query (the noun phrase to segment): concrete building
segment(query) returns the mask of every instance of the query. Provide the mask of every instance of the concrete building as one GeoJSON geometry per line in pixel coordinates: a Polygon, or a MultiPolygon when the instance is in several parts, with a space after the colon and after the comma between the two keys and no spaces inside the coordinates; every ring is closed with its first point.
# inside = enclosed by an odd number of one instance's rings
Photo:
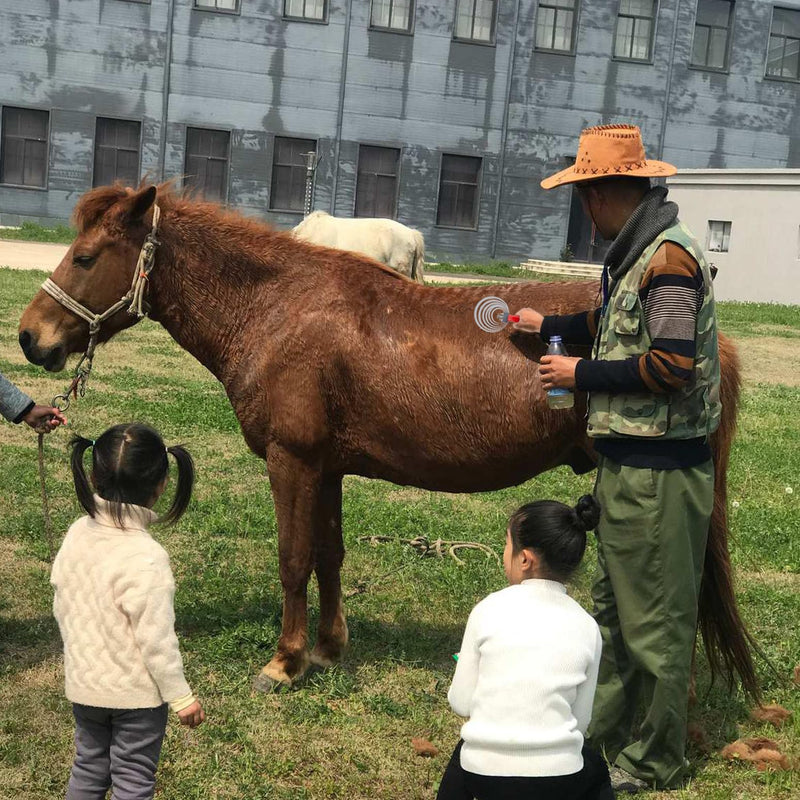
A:
{"type": "Polygon", "coordinates": [[[800,304],[800,170],[709,169],[705,170],[687,170],[668,179],[671,198],[679,204],[681,219],[690,226],[705,250],[708,260],[717,266],[718,272],[714,282],[715,296],[721,300],[755,301],[800,304]]]}
{"type": "Polygon", "coordinates": [[[318,154],[315,205],[339,215],[390,215],[423,231],[430,252],[440,257],[557,258],[568,241],[578,257],[588,258],[590,230],[572,205],[570,189],[542,192],[538,180],[568,163],[582,127],[613,122],[633,122],[641,127],[648,153],[686,168],[800,168],[800,0],[288,0],[27,0],[0,0],[0,224],[67,219],[81,192],[114,178],[182,176],[233,206],[286,227],[299,221],[305,151],[318,154]]]}

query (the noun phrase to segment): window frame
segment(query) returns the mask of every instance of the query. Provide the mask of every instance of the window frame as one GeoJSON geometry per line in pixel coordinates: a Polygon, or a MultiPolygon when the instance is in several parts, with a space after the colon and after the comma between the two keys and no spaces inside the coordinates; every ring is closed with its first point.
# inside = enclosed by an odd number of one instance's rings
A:
{"type": "MultiPolygon", "coordinates": [[[[114,117],[95,115],[95,125],[93,145],[93,155],[91,175],[91,182],[92,188],[95,188],[97,144],[97,134],[98,122],[100,119],[127,122],[135,122],[139,124],[139,132],[137,168],[137,173],[141,179],[142,153],[144,126],[144,122],[141,118],[137,119],[118,117],[114,117]]],[[[144,0],[131,0],[134,2],[144,2],[144,0]]]]}
{"type": "MultiPolygon", "coordinates": [[[[192,0],[192,10],[218,14],[223,14],[231,16],[237,16],[241,15],[242,0],[236,0],[236,9],[234,10],[216,7],[216,0],[215,1],[215,7],[200,6],[197,4],[198,0],[192,0]]],[[[145,0],[135,0],[138,2],[142,2],[145,0]]]]}
{"type": "Polygon", "coordinates": [[[188,138],[190,129],[227,133],[228,135],[228,143],[226,161],[227,166],[226,170],[225,193],[224,198],[216,199],[206,198],[204,194],[202,196],[210,202],[216,202],[227,206],[230,194],[231,170],[232,136],[233,130],[229,128],[210,126],[201,126],[195,123],[184,123],[185,127],[184,142],[184,172],[182,178],[182,188],[187,188],[186,179],[187,173],[186,169],[187,165],[188,151],[188,138]]]}
{"type": "MultiPolygon", "coordinates": [[[[410,4],[409,19],[409,25],[407,29],[396,28],[379,26],[372,23],[372,12],[374,0],[370,0],[370,6],[368,30],[373,31],[379,31],[379,32],[413,36],[415,28],[416,14],[417,4],[416,0],[409,0],[410,4]]],[[[389,0],[393,3],[395,0],[389,0]]]]}
{"type": "Polygon", "coordinates": [[[459,5],[460,2],[473,2],[472,29],[474,33],[475,21],[474,13],[477,0],[456,0],[454,7],[453,27],[452,40],[458,42],[492,47],[496,47],[497,20],[499,0],[490,0],[493,5],[493,12],[491,26],[491,34],[489,39],[479,39],[468,37],[461,37],[457,35],[457,25],[459,5]]]}
{"type": "Polygon", "coordinates": [[[5,135],[2,121],[3,111],[8,108],[32,111],[46,112],[48,116],[47,121],[45,161],[45,166],[44,185],[31,185],[11,183],[0,181],[0,186],[38,191],[49,191],[49,160],[51,145],[52,119],[53,108],[44,109],[31,106],[6,104],[0,104],[0,168],[2,168],[3,144],[5,140],[5,135]]]}
{"type": "MultiPolygon", "coordinates": [[[[278,139],[284,139],[305,140],[314,142],[314,151],[317,156],[317,167],[319,163],[319,150],[320,136],[275,134],[272,137],[272,153],[269,180],[269,200],[267,206],[267,210],[271,212],[287,214],[298,214],[303,216],[305,209],[292,209],[277,207],[272,205],[274,193],[273,194],[274,175],[276,164],[276,143],[278,139]]],[[[315,167],[314,178],[314,185],[316,189],[316,169],[315,167]]],[[[277,166],[297,166],[295,165],[282,165],[277,166]]]]}
{"type": "Polygon", "coordinates": [[[711,253],[726,253],[730,252],[730,243],[732,232],[732,220],[707,219],[707,229],[706,252],[711,253]],[[725,244],[726,231],[724,226],[727,226],[727,248],[723,249],[711,249],[712,231],[712,224],[717,224],[722,225],[721,240],[721,245],[725,244]]]}
{"type": "Polygon", "coordinates": [[[401,182],[402,164],[405,148],[398,144],[391,144],[372,142],[369,141],[365,142],[358,142],[359,149],[356,163],[355,184],[355,188],[353,196],[353,203],[352,218],[367,219],[371,217],[361,217],[357,215],[356,211],[358,203],[358,181],[361,163],[362,151],[362,147],[382,148],[398,151],[397,166],[397,172],[395,176],[394,209],[394,214],[390,219],[397,220],[399,209],[400,190],[401,182]]]}
{"type": "Polygon", "coordinates": [[[567,50],[541,47],[535,44],[540,8],[544,5],[549,8],[554,8],[557,10],[566,10],[561,7],[551,6],[545,1],[538,3],[534,23],[534,51],[538,52],[569,56],[575,56],[577,53],[577,43],[579,27],[579,17],[582,10],[582,0],[574,0],[573,13],[573,21],[571,37],[571,47],[567,50]]]}
{"type": "MultiPolygon", "coordinates": [[[[612,60],[626,63],[641,64],[653,64],[654,60],[655,42],[657,29],[657,25],[660,9],[660,0],[653,0],[653,16],[649,18],[652,24],[651,25],[648,58],[642,59],[626,56],[620,56],[616,55],[616,47],[619,28],[619,22],[623,15],[620,14],[621,8],[622,0],[618,0],[617,8],[617,12],[612,43],[612,60]]],[[[626,14],[624,18],[641,19],[647,19],[644,17],[633,16],[626,14]]]]}
{"type": "MultiPolygon", "coordinates": [[[[736,0],[729,0],[730,7],[728,32],[725,51],[725,63],[722,68],[699,64],[692,62],[691,60],[694,50],[694,43],[698,25],[697,20],[697,16],[701,0],[697,0],[695,8],[695,23],[693,31],[690,60],[688,66],[689,69],[714,72],[722,74],[729,74],[730,70],[730,59],[734,29],[736,12],[736,0]]],[[[707,26],[702,26],[712,28],[715,26],[707,26]]]]}
{"type": "MultiPolygon", "coordinates": [[[[767,73],[769,62],[770,46],[773,35],[772,31],[774,22],[775,11],[780,10],[797,13],[800,20],[800,8],[794,7],[795,8],[778,5],[773,5],[767,40],[767,46],[764,67],[764,78],[765,80],[795,83],[800,83],[800,64],[798,67],[798,77],[789,77],[778,75],[771,75],[767,73]]],[[[795,37],[789,37],[781,36],[784,40],[784,54],[785,52],[785,42],[788,40],[796,41],[795,37]]]]}
{"type": "MultiPolygon", "coordinates": [[[[285,21],[313,24],[327,25],[329,21],[330,4],[329,0],[323,0],[323,16],[321,19],[310,17],[288,15],[286,11],[288,0],[283,0],[283,8],[281,18],[285,21]]],[[[307,0],[303,0],[305,9],[305,4],[307,0]]],[[[299,137],[286,137],[289,138],[301,138],[299,137]]]]}
{"type": "Polygon", "coordinates": [[[434,227],[443,229],[467,231],[478,231],[480,226],[481,201],[485,156],[472,153],[462,153],[450,151],[440,151],[439,168],[435,211],[436,215],[436,219],[434,227]],[[474,225],[469,227],[445,224],[439,222],[439,206],[442,190],[442,175],[444,159],[447,156],[465,157],[477,159],[480,163],[476,183],[476,204],[474,212],[474,225]]]}

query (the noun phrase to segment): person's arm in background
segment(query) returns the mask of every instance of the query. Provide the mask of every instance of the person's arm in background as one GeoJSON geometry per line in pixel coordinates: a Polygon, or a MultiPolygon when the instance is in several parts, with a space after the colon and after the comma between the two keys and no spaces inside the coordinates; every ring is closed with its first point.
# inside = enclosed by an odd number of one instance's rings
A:
{"type": "Polygon", "coordinates": [[[34,429],[41,427],[43,431],[48,432],[65,423],[66,419],[58,409],[48,406],[37,405],[32,399],[1,374],[0,375],[0,414],[10,422],[17,424],[24,422],[34,429]]]}
{"type": "Polygon", "coordinates": [[[585,682],[578,687],[572,710],[580,731],[584,736],[591,721],[592,711],[598,676],[602,649],[602,639],[599,628],[596,628],[596,636],[593,662],[589,665],[585,682]]]}
{"type": "Polygon", "coordinates": [[[471,713],[472,699],[477,682],[479,661],[480,657],[477,634],[477,606],[471,613],[468,619],[463,638],[453,679],[448,694],[448,701],[453,711],[461,717],[469,717],[471,713]]]}
{"type": "Polygon", "coordinates": [[[121,587],[116,599],[120,607],[128,618],[135,639],[147,670],[158,687],[162,697],[178,715],[182,723],[194,728],[205,719],[203,710],[185,679],[182,659],[175,630],[174,599],[175,585],[166,553],[157,553],[141,554],[130,560],[128,571],[120,581],[121,587]]]}

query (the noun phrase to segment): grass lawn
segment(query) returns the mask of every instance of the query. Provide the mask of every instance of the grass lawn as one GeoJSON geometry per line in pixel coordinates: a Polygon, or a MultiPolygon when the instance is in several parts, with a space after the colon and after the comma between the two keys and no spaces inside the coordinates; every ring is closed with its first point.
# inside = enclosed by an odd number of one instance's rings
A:
{"type": "Polygon", "coordinates": [[[518,262],[497,261],[474,263],[454,263],[444,261],[425,265],[425,273],[438,273],[484,275],[488,277],[500,277],[542,281],[558,281],[571,280],[568,277],[519,269],[518,262]]]}
{"type": "Polygon", "coordinates": [[[58,225],[52,228],[44,227],[36,223],[25,221],[17,228],[0,228],[0,239],[37,242],[71,244],[76,235],[75,230],[65,225],[58,225]]]}
{"type": "MultiPolygon", "coordinates": [[[[432,797],[458,735],[460,722],[448,708],[446,694],[466,617],[476,601],[505,584],[500,565],[480,552],[463,552],[464,567],[449,559],[423,558],[398,542],[373,546],[361,537],[379,535],[483,541],[501,554],[506,518],[520,503],[541,497],[573,501],[593,483],[560,468],[514,489],[474,495],[437,494],[349,476],[344,483],[344,527],[348,553],[342,576],[345,591],[389,575],[346,603],[352,643],[342,666],[312,674],[296,690],[267,696],[251,692],[251,679],[271,655],[281,628],[276,523],[263,464],[247,451],[221,386],[155,324],[147,320],[99,351],[88,393],[69,413],[70,429],[94,437],[111,424],[139,418],[156,425],[169,443],[184,442],[197,459],[199,484],[189,511],[177,526],[155,534],[170,552],[177,582],[177,625],[188,677],[207,709],[207,723],[193,732],[170,723],[159,773],[158,800],[235,800],[323,798],[420,800],[432,797]],[[410,741],[423,735],[441,750],[430,760],[415,755],[410,741]]],[[[681,792],[647,795],[659,800],[762,800],[800,797],[798,772],[770,773],[723,761],[717,753],[725,743],[744,735],[774,737],[794,760],[800,759],[800,702],[789,678],[800,655],[800,523],[794,493],[800,493],[800,371],[784,366],[800,359],[800,308],[721,304],[721,326],[739,338],[748,378],[730,475],[734,558],[742,612],[781,676],[762,668],[766,700],[783,704],[795,713],[780,731],[751,722],[743,698],[709,682],[702,667],[693,719],[702,725],[710,743],[709,753],[690,748],[697,777],[681,792]],[[769,370],[761,362],[766,353],[775,357],[769,370]]],[[[3,424],[0,433],[0,797],[30,800],[62,798],[72,757],[72,717],[63,693],[60,642],[53,618],[36,467],[36,438],[27,428],[3,424]]],[[[42,273],[0,270],[0,371],[35,397],[48,399],[65,387],[66,375],[52,376],[26,363],[16,343],[16,321],[43,279],[42,273]]],[[[66,461],[67,433],[59,431],[45,440],[53,518],[60,535],[79,514],[66,461]]],[[[592,545],[572,591],[586,604],[594,554],[592,545]]]]}

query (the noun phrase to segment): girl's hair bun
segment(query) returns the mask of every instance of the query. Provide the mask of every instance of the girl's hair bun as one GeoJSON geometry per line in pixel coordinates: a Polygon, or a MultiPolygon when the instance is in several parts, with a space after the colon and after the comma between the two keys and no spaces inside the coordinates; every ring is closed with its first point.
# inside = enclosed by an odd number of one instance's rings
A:
{"type": "Polygon", "coordinates": [[[599,521],[601,508],[599,504],[593,495],[588,494],[581,497],[578,501],[574,509],[578,526],[585,531],[591,531],[597,528],[599,521]]]}

